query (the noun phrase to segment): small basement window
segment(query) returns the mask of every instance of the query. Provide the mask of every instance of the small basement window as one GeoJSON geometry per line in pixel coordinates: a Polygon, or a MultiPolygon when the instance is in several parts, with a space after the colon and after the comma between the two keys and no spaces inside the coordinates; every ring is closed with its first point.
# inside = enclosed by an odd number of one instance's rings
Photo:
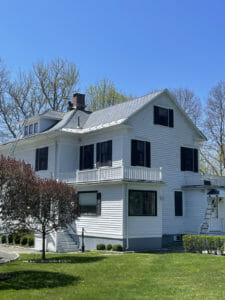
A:
{"type": "Polygon", "coordinates": [[[79,199],[80,211],[81,215],[100,215],[101,213],[101,194],[96,191],[91,191],[93,192],[79,192],[78,195],[79,199]]]}

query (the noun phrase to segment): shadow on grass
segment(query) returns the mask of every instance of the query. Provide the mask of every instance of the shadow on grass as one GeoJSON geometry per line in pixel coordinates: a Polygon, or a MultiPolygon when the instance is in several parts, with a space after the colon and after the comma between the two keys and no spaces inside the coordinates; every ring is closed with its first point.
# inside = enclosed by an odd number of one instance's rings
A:
{"type": "Polygon", "coordinates": [[[62,255],[56,256],[51,256],[46,259],[55,260],[61,260],[65,261],[67,260],[72,262],[70,263],[88,263],[97,262],[102,260],[106,258],[102,256],[89,256],[74,254],[76,255],[60,256],[62,255]]]}
{"type": "Polygon", "coordinates": [[[139,251],[135,253],[140,253],[155,254],[174,254],[172,253],[176,254],[174,253],[180,254],[178,253],[182,254],[186,252],[182,249],[170,249],[164,248],[162,249],[153,250],[145,251],[139,251]]]}
{"type": "Polygon", "coordinates": [[[19,290],[26,289],[24,290],[33,289],[52,288],[59,287],[63,287],[68,285],[73,284],[73,285],[81,279],[77,276],[73,276],[61,273],[42,271],[17,271],[19,272],[15,272],[7,273],[11,278],[7,280],[0,281],[0,291],[3,290],[19,290]]]}

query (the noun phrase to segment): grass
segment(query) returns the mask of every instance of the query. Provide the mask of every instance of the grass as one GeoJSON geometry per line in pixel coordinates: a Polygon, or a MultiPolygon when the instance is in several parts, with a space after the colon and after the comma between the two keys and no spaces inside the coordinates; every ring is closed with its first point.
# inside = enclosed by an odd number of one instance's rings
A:
{"type": "Polygon", "coordinates": [[[65,255],[51,254],[47,258],[55,259],[72,260],[72,263],[47,263],[43,264],[33,263],[23,263],[22,259],[34,259],[34,255],[21,255],[21,259],[4,265],[0,265],[0,273],[7,273],[13,277],[9,280],[0,281],[0,299],[19,299],[23,300],[44,299],[62,299],[88,299],[92,300],[99,299],[105,300],[110,299],[192,299],[225,299],[225,257],[220,257],[195,254],[176,253],[162,254],[135,254],[107,255],[96,253],[91,253],[87,254],[65,255]]]}

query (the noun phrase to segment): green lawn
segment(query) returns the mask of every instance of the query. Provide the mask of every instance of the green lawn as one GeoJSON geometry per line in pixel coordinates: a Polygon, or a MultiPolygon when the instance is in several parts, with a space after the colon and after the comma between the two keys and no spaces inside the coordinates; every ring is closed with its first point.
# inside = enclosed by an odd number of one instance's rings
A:
{"type": "MultiPolygon", "coordinates": [[[[225,299],[225,257],[208,256],[197,254],[169,253],[170,254],[135,254],[107,255],[95,253],[88,254],[68,255],[51,255],[51,258],[71,259],[73,263],[48,263],[44,264],[32,263],[24,263],[21,261],[15,261],[4,265],[0,265],[0,273],[13,273],[13,279],[6,281],[0,281],[0,299],[30,299],[41,299],[45,300],[50,299],[89,299],[93,300],[98,299],[120,299],[118,300],[130,299],[225,299]]],[[[34,255],[21,255],[20,259],[34,258],[34,255]]]]}

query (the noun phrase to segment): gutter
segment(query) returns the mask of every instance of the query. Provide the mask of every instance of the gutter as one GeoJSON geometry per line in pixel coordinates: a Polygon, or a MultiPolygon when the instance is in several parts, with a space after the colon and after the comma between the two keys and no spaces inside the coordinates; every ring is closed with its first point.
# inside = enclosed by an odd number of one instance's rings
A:
{"type": "Polygon", "coordinates": [[[125,184],[125,199],[126,207],[125,205],[126,209],[125,208],[126,216],[126,250],[130,249],[129,248],[129,243],[128,228],[129,230],[128,225],[128,205],[127,190],[127,184],[125,184]]]}

